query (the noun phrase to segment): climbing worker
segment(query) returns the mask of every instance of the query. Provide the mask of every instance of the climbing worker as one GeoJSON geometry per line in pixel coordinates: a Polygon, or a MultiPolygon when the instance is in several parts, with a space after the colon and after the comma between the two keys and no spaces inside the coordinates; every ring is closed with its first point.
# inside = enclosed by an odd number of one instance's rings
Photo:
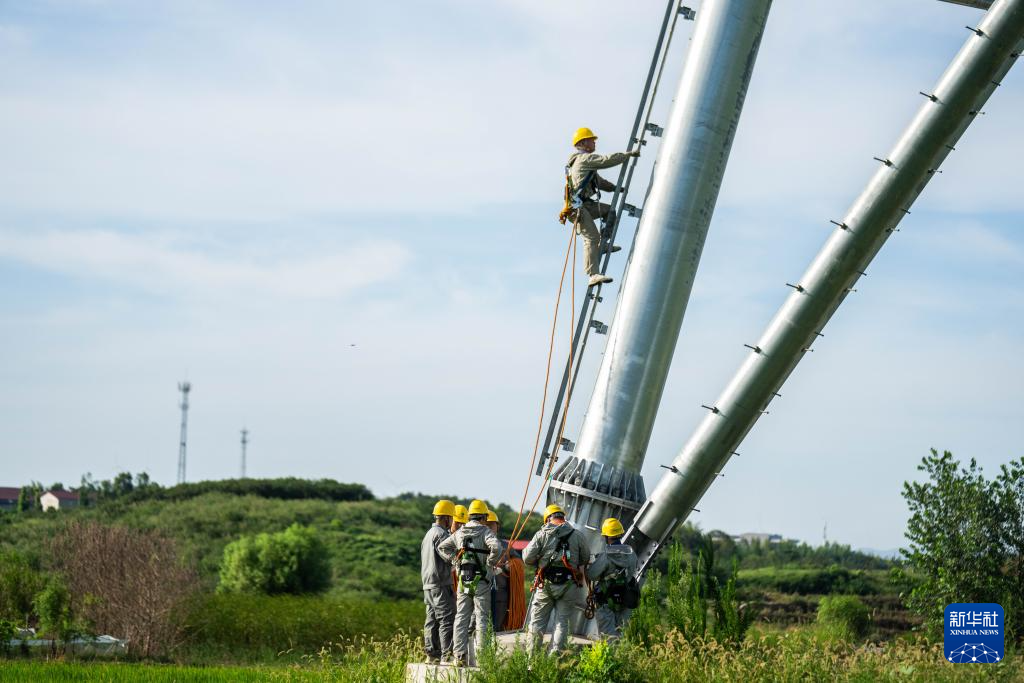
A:
{"type": "Polygon", "coordinates": [[[491,587],[497,564],[501,557],[502,547],[494,533],[486,525],[488,508],[482,500],[473,500],[468,508],[468,522],[438,546],[438,552],[449,564],[454,564],[458,575],[457,600],[454,633],[454,655],[456,664],[462,666],[475,663],[470,661],[468,649],[469,634],[472,620],[476,623],[474,642],[477,657],[484,647],[489,633],[491,620],[491,587]]]}
{"type": "Polygon", "coordinates": [[[468,522],[467,507],[460,504],[458,504],[453,507],[455,511],[451,528],[452,534],[468,522]]]}
{"type": "Polygon", "coordinates": [[[551,641],[551,652],[563,651],[568,641],[570,620],[577,611],[582,609],[585,598],[584,589],[584,569],[590,561],[590,553],[585,536],[566,521],[563,509],[555,503],[546,508],[543,517],[544,524],[523,551],[523,560],[527,566],[536,567],[533,601],[530,613],[528,632],[532,649],[539,649],[545,629],[553,610],[555,617],[555,626],[551,641]]]}
{"type": "Polygon", "coordinates": [[[500,521],[496,514],[493,510],[488,510],[486,525],[498,539],[502,550],[501,559],[498,564],[498,570],[494,576],[494,580],[491,585],[491,608],[493,629],[496,633],[501,630],[506,620],[509,607],[509,577],[506,571],[508,564],[508,542],[500,538],[500,521]]]}
{"type": "MultiPolygon", "coordinates": [[[[612,278],[599,272],[602,235],[596,224],[596,218],[604,219],[606,227],[610,229],[610,204],[600,202],[600,191],[615,191],[615,185],[597,174],[597,170],[616,166],[640,155],[639,151],[603,155],[595,153],[597,137],[591,129],[584,127],[577,130],[572,141],[576,151],[570,155],[566,168],[565,206],[558,219],[563,223],[573,219],[577,233],[583,237],[585,251],[584,258],[584,269],[589,278],[589,286],[612,282],[612,278]]],[[[617,251],[621,248],[607,243],[605,250],[617,251]]]]}
{"type": "Polygon", "coordinates": [[[595,602],[597,607],[595,616],[601,633],[612,638],[620,637],[633,609],[638,605],[639,592],[636,577],[638,563],[636,555],[631,547],[621,542],[624,530],[620,521],[615,518],[608,518],[602,523],[601,534],[605,540],[605,546],[596,556],[593,562],[587,570],[588,577],[593,588],[595,602]]]}
{"type": "Polygon", "coordinates": [[[455,511],[455,505],[450,500],[438,500],[433,509],[433,523],[421,542],[421,575],[426,613],[424,628],[424,649],[430,663],[439,663],[444,659],[450,659],[452,654],[455,599],[449,561],[439,553],[439,545],[450,536],[449,530],[455,511]]]}

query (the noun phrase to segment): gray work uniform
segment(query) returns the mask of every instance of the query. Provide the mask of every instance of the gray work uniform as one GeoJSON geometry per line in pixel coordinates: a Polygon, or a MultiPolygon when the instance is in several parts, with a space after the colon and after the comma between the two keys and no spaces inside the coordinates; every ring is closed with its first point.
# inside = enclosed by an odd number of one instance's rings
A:
{"type": "Polygon", "coordinates": [[[428,657],[439,658],[450,655],[452,651],[455,608],[455,598],[450,563],[438,553],[438,545],[450,536],[448,530],[435,523],[426,533],[421,544],[421,575],[426,613],[424,628],[424,649],[428,657]]]}
{"type": "Polygon", "coordinates": [[[594,153],[574,152],[569,158],[567,165],[572,188],[579,188],[591,171],[595,171],[588,185],[580,194],[583,204],[578,211],[576,219],[576,232],[584,238],[584,266],[587,276],[599,273],[599,264],[601,235],[596,223],[597,218],[606,218],[610,207],[607,203],[599,202],[594,199],[598,191],[613,192],[616,185],[597,175],[596,170],[616,166],[628,160],[629,156],[624,153],[616,153],[605,155],[594,153]]]}
{"type": "Polygon", "coordinates": [[[480,576],[472,588],[461,581],[458,589],[454,633],[454,653],[457,660],[468,661],[468,645],[471,622],[475,619],[476,626],[474,644],[477,655],[484,648],[491,621],[491,587],[496,565],[501,556],[502,546],[496,535],[481,522],[471,521],[442,542],[438,547],[438,552],[450,564],[458,561],[457,574],[464,565],[475,563],[480,576]],[[463,551],[460,559],[457,554],[468,546],[479,552],[463,551]]]}
{"type": "MultiPolygon", "coordinates": [[[[635,577],[638,564],[637,557],[632,547],[619,543],[606,545],[603,551],[597,554],[593,563],[588,569],[588,576],[596,592],[602,592],[612,577],[635,577]]],[[[613,601],[608,600],[599,604],[595,615],[601,633],[613,637],[622,636],[622,629],[628,621],[632,610],[617,604],[613,601]]]]}
{"type": "MultiPolygon", "coordinates": [[[[492,621],[495,632],[500,631],[507,618],[510,601],[510,583],[508,573],[500,572],[495,574],[494,581],[492,585],[492,621]]],[[[499,538],[502,548],[502,556],[511,559],[520,555],[515,551],[510,551],[508,542],[499,538]]]]}
{"type": "Polygon", "coordinates": [[[540,568],[543,584],[534,592],[528,629],[531,645],[535,650],[540,646],[543,633],[553,611],[555,615],[555,626],[550,649],[555,652],[564,649],[568,640],[571,618],[585,607],[586,591],[572,579],[558,585],[546,577],[548,569],[564,567],[562,546],[565,545],[566,559],[578,577],[582,578],[582,568],[589,563],[590,553],[585,537],[566,521],[559,525],[548,523],[540,529],[524,550],[523,559],[526,566],[540,568]]]}

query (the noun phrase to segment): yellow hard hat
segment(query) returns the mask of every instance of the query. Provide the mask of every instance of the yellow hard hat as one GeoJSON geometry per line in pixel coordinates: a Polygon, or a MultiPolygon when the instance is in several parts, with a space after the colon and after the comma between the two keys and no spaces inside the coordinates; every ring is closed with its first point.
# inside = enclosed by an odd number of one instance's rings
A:
{"type": "Polygon", "coordinates": [[[481,500],[475,499],[470,504],[468,508],[468,515],[475,515],[479,514],[486,515],[489,511],[487,505],[481,500]]]}
{"type": "Polygon", "coordinates": [[[464,524],[468,522],[468,511],[465,505],[455,505],[453,517],[456,522],[464,524]]]}
{"type": "Polygon", "coordinates": [[[495,512],[488,510],[487,515],[487,522],[500,522],[495,512]]]}
{"type": "Polygon", "coordinates": [[[454,516],[456,512],[456,508],[452,501],[444,499],[442,499],[435,504],[432,515],[437,516],[454,516]]]}
{"type": "Polygon", "coordinates": [[[543,520],[546,524],[550,516],[556,513],[563,513],[564,515],[564,510],[560,506],[556,504],[548,505],[544,512],[543,520]]]}
{"type": "Polygon", "coordinates": [[[580,127],[574,134],[572,143],[574,147],[580,142],[587,139],[597,139],[596,134],[590,129],[586,127],[580,127]]]}
{"type": "Polygon", "coordinates": [[[618,537],[624,535],[624,530],[622,525],[618,519],[614,518],[609,518],[604,520],[601,530],[601,535],[607,537],[618,537]]]}

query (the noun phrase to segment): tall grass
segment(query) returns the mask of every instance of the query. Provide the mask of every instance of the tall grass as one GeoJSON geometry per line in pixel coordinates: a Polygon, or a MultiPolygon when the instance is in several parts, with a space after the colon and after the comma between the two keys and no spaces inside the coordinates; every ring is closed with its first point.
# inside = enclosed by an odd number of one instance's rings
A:
{"type": "Polygon", "coordinates": [[[273,659],[278,653],[305,654],[316,653],[333,644],[374,641],[389,641],[397,635],[411,635],[420,631],[423,623],[423,604],[415,601],[376,601],[355,597],[289,596],[269,596],[245,594],[204,595],[192,607],[186,620],[187,654],[203,660],[249,661],[273,659]]]}

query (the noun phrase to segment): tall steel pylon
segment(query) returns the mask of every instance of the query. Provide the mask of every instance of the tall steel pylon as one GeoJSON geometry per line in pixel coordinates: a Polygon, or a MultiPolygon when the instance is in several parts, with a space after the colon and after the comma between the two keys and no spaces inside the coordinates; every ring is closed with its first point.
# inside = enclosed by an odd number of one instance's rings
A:
{"type": "Polygon", "coordinates": [[[182,398],[180,406],[181,410],[181,418],[180,439],[178,464],[177,483],[181,484],[185,482],[186,474],[186,456],[187,428],[188,398],[191,387],[190,382],[182,382],[178,384],[178,388],[181,393],[182,398]]]}

